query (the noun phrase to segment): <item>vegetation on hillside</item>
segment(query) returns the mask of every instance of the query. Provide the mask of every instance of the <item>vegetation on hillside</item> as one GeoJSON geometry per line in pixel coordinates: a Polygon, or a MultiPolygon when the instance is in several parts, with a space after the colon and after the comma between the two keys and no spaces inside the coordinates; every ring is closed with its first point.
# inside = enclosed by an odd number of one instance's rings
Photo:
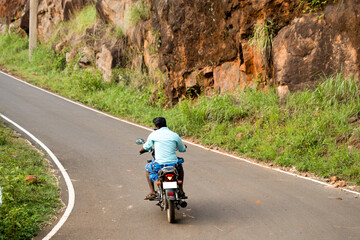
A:
{"type": "Polygon", "coordinates": [[[275,88],[265,92],[250,88],[232,93],[211,96],[199,96],[197,100],[184,99],[172,108],[163,108],[164,94],[159,94],[154,99],[153,88],[148,86],[148,82],[157,83],[145,73],[123,69],[118,72],[122,77],[121,81],[106,83],[102,81],[100,73],[89,70],[84,70],[65,65],[61,55],[55,53],[45,46],[39,46],[31,62],[27,61],[27,40],[14,35],[0,36],[0,64],[23,76],[35,84],[115,115],[143,124],[151,126],[153,117],[162,116],[167,118],[171,129],[181,131],[187,136],[210,147],[218,147],[248,157],[258,159],[265,162],[273,162],[281,166],[294,167],[298,170],[312,172],[322,177],[336,176],[350,182],[360,184],[360,152],[356,147],[360,137],[359,130],[360,106],[358,81],[353,78],[344,78],[341,73],[324,79],[315,91],[309,90],[289,94],[286,103],[280,103],[275,88]]]}
{"type": "Polygon", "coordinates": [[[301,0],[300,5],[304,5],[305,7],[304,12],[308,12],[310,13],[319,11],[323,9],[323,6],[331,2],[335,3],[337,1],[335,0],[301,0]]]}
{"type": "Polygon", "coordinates": [[[61,206],[59,198],[59,189],[54,176],[50,173],[49,164],[45,159],[44,155],[35,149],[22,139],[10,129],[5,127],[0,122],[0,182],[2,190],[2,204],[0,204],[0,240],[11,239],[31,239],[36,235],[38,230],[52,218],[56,214],[61,206]],[[35,175],[39,177],[33,182],[26,182],[25,180],[28,175],[35,175]]]}

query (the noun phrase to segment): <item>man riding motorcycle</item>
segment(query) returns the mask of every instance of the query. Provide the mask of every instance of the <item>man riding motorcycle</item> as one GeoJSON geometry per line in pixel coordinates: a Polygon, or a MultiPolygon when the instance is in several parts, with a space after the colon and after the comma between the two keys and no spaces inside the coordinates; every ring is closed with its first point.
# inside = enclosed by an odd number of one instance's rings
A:
{"type": "MultiPolygon", "coordinates": [[[[185,152],[187,147],[182,141],[178,134],[168,129],[167,127],[165,118],[161,117],[158,117],[152,120],[155,126],[155,131],[150,134],[146,142],[140,150],[140,154],[151,151],[153,145],[155,149],[155,158],[149,163],[145,166],[146,172],[146,176],[148,184],[149,184],[150,192],[143,200],[152,200],[156,198],[156,193],[154,187],[154,182],[157,178],[157,174],[160,169],[167,166],[176,166],[179,172],[179,180],[183,181],[184,176],[184,172],[182,167],[182,163],[184,162],[183,158],[178,158],[176,155],[176,149],[180,152],[185,152]]],[[[187,198],[183,190],[182,184],[179,186],[180,190],[180,197],[184,199],[187,198]]]]}

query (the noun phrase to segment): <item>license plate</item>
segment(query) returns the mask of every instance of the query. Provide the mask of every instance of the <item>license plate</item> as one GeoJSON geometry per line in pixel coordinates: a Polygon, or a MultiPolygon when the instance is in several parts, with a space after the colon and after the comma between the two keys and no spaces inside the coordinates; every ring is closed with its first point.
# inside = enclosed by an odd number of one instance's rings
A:
{"type": "Polygon", "coordinates": [[[163,188],[166,189],[172,189],[177,188],[177,182],[163,182],[163,188]]]}

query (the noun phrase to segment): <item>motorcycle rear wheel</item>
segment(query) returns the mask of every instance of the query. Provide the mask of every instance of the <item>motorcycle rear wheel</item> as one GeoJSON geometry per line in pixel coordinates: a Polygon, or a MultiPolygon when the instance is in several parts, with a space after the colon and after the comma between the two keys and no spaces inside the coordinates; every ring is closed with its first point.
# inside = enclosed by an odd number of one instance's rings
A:
{"type": "Polygon", "coordinates": [[[167,200],[168,202],[167,214],[167,218],[169,223],[174,223],[175,221],[175,202],[173,201],[167,200]]]}

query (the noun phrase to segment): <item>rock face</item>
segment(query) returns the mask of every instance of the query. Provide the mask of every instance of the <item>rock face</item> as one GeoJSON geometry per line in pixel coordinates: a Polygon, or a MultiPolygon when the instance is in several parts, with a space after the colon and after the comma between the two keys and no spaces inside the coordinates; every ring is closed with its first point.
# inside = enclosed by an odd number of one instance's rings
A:
{"type": "Polygon", "coordinates": [[[69,20],[73,17],[75,13],[82,9],[82,8],[93,1],[89,0],[64,0],[60,1],[56,0],[45,0],[39,1],[38,14],[39,15],[38,32],[40,41],[46,41],[51,35],[55,29],[55,28],[60,22],[69,20]]]}
{"type": "MultiPolygon", "coordinates": [[[[47,39],[51,36],[55,27],[62,21],[66,21],[71,19],[74,14],[88,4],[92,2],[91,0],[64,0],[60,1],[54,0],[39,0],[38,13],[38,32],[39,40],[43,41],[47,39]]],[[[29,29],[29,0],[4,0],[0,2],[0,17],[5,17],[8,25],[12,23],[16,25],[21,27],[24,31],[28,33],[29,29]]]]}
{"type": "Polygon", "coordinates": [[[280,1],[272,0],[250,1],[224,0],[208,1],[193,1],[180,0],[176,1],[151,1],[152,17],[153,26],[160,31],[162,43],[160,50],[160,66],[165,66],[169,74],[172,84],[167,86],[167,93],[176,101],[187,92],[187,88],[200,88],[201,86],[188,78],[192,73],[211,68],[212,72],[206,71],[206,75],[200,77],[207,83],[213,82],[212,86],[214,90],[219,91],[233,90],[234,88],[253,84],[255,78],[264,85],[273,79],[272,73],[265,71],[264,63],[260,59],[256,50],[248,41],[255,23],[264,21],[264,19],[272,19],[278,26],[288,24],[297,13],[293,11],[300,1],[280,1]]]}
{"type": "Polygon", "coordinates": [[[360,5],[360,1],[346,1],[337,5],[331,5],[326,8],[324,17],[320,19],[309,15],[294,19],[291,24],[285,27],[279,32],[274,41],[273,48],[273,54],[275,75],[275,79],[282,85],[288,85],[290,90],[294,90],[308,86],[312,86],[316,83],[319,76],[330,75],[338,71],[342,70],[345,75],[355,74],[359,76],[360,65],[359,52],[360,48],[358,39],[360,28],[360,20],[359,16],[360,5]]]}
{"type": "MultiPolygon", "coordinates": [[[[358,38],[360,31],[360,0],[344,1],[327,4],[322,12],[315,14],[304,14],[301,0],[206,0],[201,1],[179,0],[160,1],[156,0],[41,0],[39,6],[39,24],[38,28],[40,42],[49,38],[58,22],[70,20],[75,13],[89,3],[95,4],[98,16],[103,21],[86,32],[98,36],[100,40],[87,39],[87,48],[83,46],[77,50],[82,54],[80,62],[85,68],[88,63],[96,66],[104,73],[104,77],[107,81],[114,66],[124,66],[131,54],[131,64],[138,68],[146,68],[150,75],[159,70],[169,78],[165,83],[165,91],[171,102],[177,102],[185,95],[195,95],[202,91],[209,95],[215,92],[230,91],[239,87],[243,88],[250,85],[260,88],[265,88],[270,84],[276,84],[284,99],[288,91],[292,91],[317,84],[318,74],[331,74],[342,70],[345,75],[355,74],[359,77],[360,67],[360,42],[358,38]],[[250,44],[255,25],[265,22],[270,23],[269,29],[274,35],[266,56],[254,45],[250,44]],[[149,5],[150,19],[135,24],[130,22],[128,16],[137,1],[144,1],[149,5]],[[102,35],[97,35],[105,25],[121,28],[125,34],[122,40],[103,39],[102,35]]],[[[5,17],[8,23],[15,23],[27,32],[28,25],[28,0],[1,0],[0,5],[0,17],[5,17]]],[[[59,51],[69,44],[75,45],[79,39],[67,39],[53,47],[59,51]]],[[[67,54],[70,60],[77,52],[67,54]]],[[[86,35],[78,38],[86,39],[86,35]]]]}
{"type": "MultiPolygon", "coordinates": [[[[23,13],[27,6],[28,5],[26,0],[4,0],[0,1],[0,25],[1,23],[0,29],[2,34],[8,31],[13,31],[11,32],[15,31],[10,29],[15,29],[16,32],[21,32],[18,30],[21,30],[20,25],[22,24],[21,20],[20,20],[23,13]]],[[[27,16],[26,24],[29,25],[29,16],[27,16]]]]}
{"type": "Polygon", "coordinates": [[[129,8],[133,5],[131,0],[98,0],[96,3],[96,8],[99,15],[101,19],[107,23],[117,24],[116,25],[122,28],[126,31],[128,27],[128,23],[126,20],[126,16],[125,14],[129,8]]]}
{"type": "Polygon", "coordinates": [[[0,3],[0,14],[1,18],[5,18],[6,20],[6,24],[8,25],[15,21],[15,20],[20,18],[27,1],[25,0],[1,0],[0,3]]]}
{"type": "Polygon", "coordinates": [[[111,79],[111,73],[112,67],[113,57],[110,50],[104,45],[101,48],[101,52],[99,52],[96,56],[96,64],[99,70],[100,69],[104,74],[104,80],[106,81],[110,81],[111,79]]]}

